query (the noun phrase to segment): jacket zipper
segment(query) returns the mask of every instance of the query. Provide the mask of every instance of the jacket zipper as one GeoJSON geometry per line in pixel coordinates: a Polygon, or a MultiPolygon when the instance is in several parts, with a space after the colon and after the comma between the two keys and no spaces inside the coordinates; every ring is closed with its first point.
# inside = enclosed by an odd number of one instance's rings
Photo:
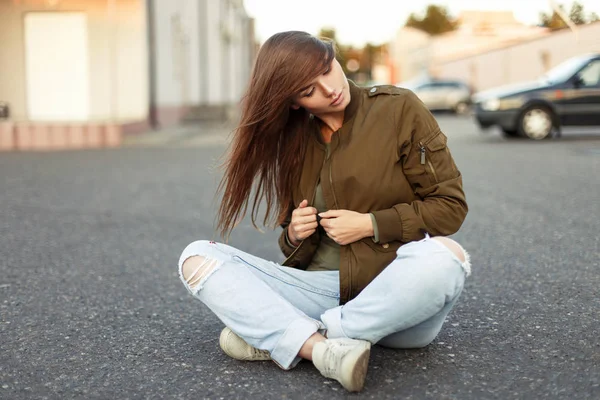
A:
{"type": "Polygon", "coordinates": [[[329,179],[331,187],[334,200],[334,205],[336,209],[339,209],[338,202],[337,204],[337,199],[335,194],[335,190],[333,186],[332,175],[332,161],[330,161],[329,175],[329,179]]]}
{"type": "MultiPolygon", "coordinates": [[[[305,239],[300,242],[300,243],[288,257],[283,261],[282,265],[285,265],[286,262],[294,256],[306,239],[305,239]]],[[[320,177],[320,171],[314,186],[314,191],[311,203],[313,205],[316,197],[316,189],[318,185],[320,177]]],[[[326,158],[324,158],[321,169],[319,170],[323,170],[322,169],[325,164],[326,158]]]]}
{"type": "Polygon", "coordinates": [[[438,180],[437,175],[435,169],[432,164],[430,160],[426,157],[426,149],[424,145],[420,141],[419,146],[420,144],[420,164],[423,165],[427,164],[429,166],[430,170],[432,173],[437,184],[438,180]]]}
{"type": "MultiPolygon", "coordinates": [[[[332,166],[333,162],[332,155],[328,153],[329,165],[329,180],[334,200],[334,207],[339,210],[339,205],[338,205],[333,184],[332,173],[332,166]]],[[[348,266],[348,284],[349,298],[352,294],[352,270],[351,266],[348,266]]],[[[338,267],[341,271],[341,253],[342,249],[340,245],[340,266],[338,267]]]]}
{"type": "Polygon", "coordinates": [[[329,182],[331,187],[334,200],[334,205],[336,209],[339,209],[338,202],[337,204],[337,199],[335,194],[335,190],[333,185],[332,174],[332,163],[333,161],[332,156],[333,155],[328,152],[328,156],[327,159],[330,159],[329,168],[329,182]]]}

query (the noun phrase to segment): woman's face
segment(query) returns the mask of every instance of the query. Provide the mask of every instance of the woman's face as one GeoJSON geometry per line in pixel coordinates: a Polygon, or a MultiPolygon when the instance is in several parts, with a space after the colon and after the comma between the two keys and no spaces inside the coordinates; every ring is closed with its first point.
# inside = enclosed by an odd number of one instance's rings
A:
{"type": "Polygon", "coordinates": [[[334,59],[326,72],[319,76],[299,93],[293,99],[292,108],[297,109],[301,107],[316,116],[343,111],[350,102],[350,96],[349,85],[341,66],[338,61],[334,59]]]}

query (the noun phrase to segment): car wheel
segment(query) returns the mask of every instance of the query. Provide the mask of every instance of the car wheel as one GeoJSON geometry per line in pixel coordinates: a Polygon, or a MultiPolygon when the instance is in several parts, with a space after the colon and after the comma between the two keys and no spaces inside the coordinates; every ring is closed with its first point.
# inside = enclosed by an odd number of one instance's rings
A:
{"type": "Polygon", "coordinates": [[[513,129],[511,129],[501,128],[503,136],[507,138],[519,138],[520,136],[517,130],[513,129]]]}
{"type": "Polygon", "coordinates": [[[553,114],[549,109],[543,106],[533,106],[526,109],[520,116],[518,126],[518,133],[531,139],[538,140],[544,139],[550,136],[554,125],[553,120],[554,122],[553,114]]]}
{"type": "Polygon", "coordinates": [[[464,115],[468,113],[469,109],[470,108],[468,103],[464,102],[460,102],[458,103],[457,103],[454,109],[455,113],[460,115],[464,115]]]}

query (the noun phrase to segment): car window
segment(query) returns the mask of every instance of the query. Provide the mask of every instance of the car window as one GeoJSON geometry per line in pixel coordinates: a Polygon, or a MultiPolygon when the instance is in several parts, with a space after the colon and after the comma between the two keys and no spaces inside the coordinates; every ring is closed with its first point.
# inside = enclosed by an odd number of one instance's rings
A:
{"type": "Polygon", "coordinates": [[[428,90],[432,88],[432,84],[428,83],[423,84],[419,85],[414,89],[417,90],[428,90]]]}
{"type": "Polygon", "coordinates": [[[449,87],[449,84],[446,82],[434,82],[431,84],[432,88],[437,89],[444,89],[449,87]]]}
{"type": "Polygon", "coordinates": [[[581,85],[586,87],[595,86],[600,86],[600,60],[592,62],[588,65],[578,74],[581,81],[581,85]]]}
{"type": "Polygon", "coordinates": [[[462,83],[458,82],[447,81],[445,82],[438,82],[436,83],[437,87],[447,89],[464,89],[465,87],[462,83]]]}
{"type": "Polygon", "coordinates": [[[461,89],[465,86],[459,82],[443,81],[433,82],[424,83],[416,87],[415,90],[425,90],[454,89],[461,89]]]}
{"type": "Polygon", "coordinates": [[[587,63],[589,58],[583,56],[581,57],[576,57],[568,59],[554,68],[549,71],[541,77],[546,81],[552,83],[556,83],[563,82],[572,77],[581,67],[587,63]]]}

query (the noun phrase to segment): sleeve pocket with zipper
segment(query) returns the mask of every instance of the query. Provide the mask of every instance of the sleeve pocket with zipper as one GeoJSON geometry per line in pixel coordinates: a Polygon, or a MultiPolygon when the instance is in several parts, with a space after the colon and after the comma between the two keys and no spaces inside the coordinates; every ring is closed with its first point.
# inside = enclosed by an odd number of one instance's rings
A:
{"type": "Polygon", "coordinates": [[[434,185],[444,181],[456,178],[459,174],[458,170],[454,162],[447,146],[447,138],[441,130],[437,130],[427,137],[422,141],[418,143],[420,154],[420,164],[425,170],[430,179],[431,185],[434,185]]]}

